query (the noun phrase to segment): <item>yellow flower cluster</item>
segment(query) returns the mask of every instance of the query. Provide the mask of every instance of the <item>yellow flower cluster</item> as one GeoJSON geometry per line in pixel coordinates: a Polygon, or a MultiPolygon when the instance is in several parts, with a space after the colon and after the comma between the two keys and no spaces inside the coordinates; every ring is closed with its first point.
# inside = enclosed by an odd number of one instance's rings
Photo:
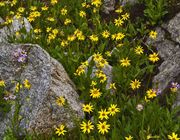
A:
{"type": "MultiPolygon", "coordinates": [[[[99,111],[98,112],[100,121],[99,122],[97,125],[98,132],[102,134],[108,133],[109,129],[110,129],[110,125],[106,123],[108,122],[107,121],[103,121],[105,118],[106,120],[109,119],[109,116],[113,116],[117,113],[121,111],[120,110],[117,106],[116,104],[111,104],[109,108],[107,109],[109,110],[103,109],[102,109],[99,111]],[[104,122],[101,122],[102,121],[104,122]]],[[[94,126],[90,120],[89,119],[87,123],[83,121],[80,125],[81,127],[82,132],[85,133],[90,133],[92,129],[93,130],[94,130],[94,126]]],[[[88,113],[93,112],[93,106],[90,104],[88,104],[84,105],[83,103],[83,111],[88,113]]]]}
{"type": "Polygon", "coordinates": [[[112,37],[112,40],[120,41],[126,36],[122,33],[120,32],[116,34],[112,34],[111,39],[112,37]]]}
{"type": "Polygon", "coordinates": [[[49,33],[47,41],[49,43],[56,38],[57,35],[59,31],[58,29],[52,29],[54,30],[48,29],[50,30],[46,29],[50,32],[49,33]]]}
{"type": "Polygon", "coordinates": [[[85,73],[85,69],[86,69],[88,65],[88,61],[83,62],[80,66],[79,66],[74,74],[74,75],[79,76],[84,73],[85,73]]]}
{"type": "Polygon", "coordinates": [[[34,33],[38,34],[41,33],[41,29],[37,28],[35,30],[34,28],[34,33]]]}
{"type": "Polygon", "coordinates": [[[67,25],[71,23],[72,22],[71,19],[67,18],[66,18],[64,22],[64,25],[67,25]]]}
{"type": "Polygon", "coordinates": [[[6,25],[11,24],[13,21],[12,17],[6,17],[6,21],[3,23],[6,25]]]}
{"type": "MultiPolygon", "coordinates": [[[[96,53],[94,54],[93,55],[93,60],[96,64],[96,67],[101,69],[102,68],[108,64],[109,63],[105,60],[107,59],[104,59],[100,53],[96,53]]],[[[101,77],[99,75],[96,76],[101,77]]],[[[102,73],[102,72],[101,71],[101,73],[102,73]]]]}
{"type": "Polygon", "coordinates": [[[77,38],[79,40],[85,40],[85,35],[84,37],[83,32],[78,29],[77,28],[74,32],[74,34],[77,38]]]}
{"type": "Polygon", "coordinates": [[[95,74],[98,79],[99,77],[100,83],[104,83],[107,79],[107,77],[103,72],[102,70],[96,70],[95,74]]]}
{"type": "MultiPolygon", "coordinates": [[[[126,14],[118,15],[120,16],[116,19],[114,19],[114,22],[115,26],[120,27],[124,24],[124,21],[128,20],[130,16],[129,13],[124,13],[126,14]]],[[[123,12],[123,8],[121,5],[119,8],[115,10],[116,13],[121,14],[123,12]]]]}
{"type": "Polygon", "coordinates": [[[26,79],[22,82],[24,83],[22,85],[19,81],[16,85],[15,88],[15,92],[19,92],[21,88],[22,90],[23,86],[25,88],[29,90],[30,90],[31,86],[31,84],[28,79],[26,79]]]}
{"type": "Polygon", "coordinates": [[[29,17],[27,18],[29,22],[35,21],[35,19],[41,16],[41,13],[38,11],[32,11],[29,15],[29,17]]]}

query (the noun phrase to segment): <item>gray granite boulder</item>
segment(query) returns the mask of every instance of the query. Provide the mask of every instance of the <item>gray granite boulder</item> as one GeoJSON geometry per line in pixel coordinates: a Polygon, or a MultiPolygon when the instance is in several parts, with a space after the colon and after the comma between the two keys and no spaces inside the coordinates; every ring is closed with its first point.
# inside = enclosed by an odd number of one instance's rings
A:
{"type": "MultiPolygon", "coordinates": [[[[11,37],[16,34],[14,33],[22,29],[23,27],[27,33],[30,32],[30,31],[32,28],[31,24],[29,22],[26,18],[22,17],[18,19],[15,17],[14,16],[12,24],[9,25],[2,28],[0,28],[0,42],[7,42],[8,37],[11,37]]],[[[3,24],[4,22],[4,21],[0,16],[0,24],[3,24]]]]}
{"type": "Polygon", "coordinates": [[[167,28],[168,31],[171,35],[172,40],[174,40],[176,42],[180,43],[180,13],[178,13],[173,19],[169,21],[167,28]]]}
{"type": "MultiPolygon", "coordinates": [[[[103,3],[103,12],[107,14],[111,13],[110,12],[115,10],[115,6],[116,0],[104,0],[103,3]]],[[[126,5],[128,3],[132,5],[138,2],[138,0],[119,0],[122,6],[123,4],[123,6],[126,5]]]]}
{"type": "MultiPolygon", "coordinates": [[[[23,44],[15,45],[4,43],[0,43],[0,79],[4,79],[6,83],[8,90],[12,93],[14,93],[15,82],[10,82],[13,81],[19,80],[23,81],[27,78],[31,85],[31,87],[29,90],[24,88],[21,89],[17,96],[17,101],[19,98],[20,110],[19,108],[18,121],[20,122],[17,122],[22,134],[26,131],[32,132],[34,131],[38,133],[51,133],[54,127],[62,123],[71,129],[74,125],[74,121],[84,116],[82,111],[81,104],[78,99],[78,95],[75,89],[74,85],[68,76],[62,65],[54,59],[50,57],[48,53],[39,46],[30,44],[23,44]],[[14,54],[18,48],[25,50],[28,54],[26,60],[22,62],[18,62],[14,54]],[[59,96],[63,96],[66,100],[66,105],[62,106],[57,105],[56,100],[59,96]]],[[[12,106],[12,110],[8,113],[6,118],[1,118],[0,125],[0,136],[2,139],[2,136],[8,127],[12,127],[11,121],[14,117],[15,106],[12,106]]]]}
{"type": "MultiPolygon", "coordinates": [[[[156,30],[158,34],[157,39],[155,40],[148,39],[146,43],[148,44],[152,44],[157,50],[159,55],[163,61],[161,65],[159,67],[159,72],[158,74],[154,76],[153,80],[154,86],[154,88],[159,88],[162,92],[169,88],[172,81],[173,82],[178,82],[180,85],[180,14],[179,12],[176,16],[167,23],[162,25],[161,27],[156,28],[156,30]]],[[[179,106],[180,104],[180,90],[178,90],[177,96],[177,100],[175,101],[174,106],[179,106]]]]}
{"type": "Polygon", "coordinates": [[[107,14],[109,14],[109,12],[114,10],[115,8],[115,0],[104,0],[103,5],[103,12],[107,14]]]}
{"type": "Polygon", "coordinates": [[[121,0],[119,1],[123,4],[121,5],[124,5],[128,3],[133,5],[134,4],[138,2],[138,0],[121,0]]]}

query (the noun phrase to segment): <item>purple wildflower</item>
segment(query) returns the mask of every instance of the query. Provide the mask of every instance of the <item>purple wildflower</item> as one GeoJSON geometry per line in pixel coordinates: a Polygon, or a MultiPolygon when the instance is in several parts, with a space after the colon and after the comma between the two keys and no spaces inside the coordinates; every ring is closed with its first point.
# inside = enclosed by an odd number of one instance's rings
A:
{"type": "Polygon", "coordinates": [[[171,88],[178,88],[176,89],[180,88],[180,85],[176,82],[171,82],[171,88]]]}
{"type": "Polygon", "coordinates": [[[23,62],[21,63],[25,62],[26,58],[26,56],[22,56],[18,57],[18,62],[23,62]]]}
{"type": "Polygon", "coordinates": [[[163,92],[159,89],[155,89],[157,96],[161,94],[163,92]]]}
{"type": "Polygon", "coordinates": [[[22,63],[26,61],[27,57],[27,52],[24,50],[20,48],[19,48],[14,52],[13,56],[14,54],[14,56],[17,60],[17,61],[22,63]]]}

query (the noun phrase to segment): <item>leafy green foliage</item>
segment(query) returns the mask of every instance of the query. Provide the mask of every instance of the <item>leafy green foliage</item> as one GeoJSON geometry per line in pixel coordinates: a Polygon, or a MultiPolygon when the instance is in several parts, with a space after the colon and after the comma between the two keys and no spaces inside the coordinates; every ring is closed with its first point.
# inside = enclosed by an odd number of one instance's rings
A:
{"type": "Polygon", "coordinates": [[[7,115],[5,114],[8,113],[10,111],[11,105],[10,101],[7,101],[3,98],[5,97],[5,93],[8,91],[5,91],[5,87],[1,87],[0,85],[0,117],[3,118],[7,115]]]}
{"type": "Polygon", "coordinates": [[[146,7],[144,11],[144,14],[149,22],[150,25],[154,25],[159,23],[161,22],[163,17],[168,13],[167,8],[167,1],[165,0],[145,0],[144,3],[145,1],[145,5],[146,7]]]}

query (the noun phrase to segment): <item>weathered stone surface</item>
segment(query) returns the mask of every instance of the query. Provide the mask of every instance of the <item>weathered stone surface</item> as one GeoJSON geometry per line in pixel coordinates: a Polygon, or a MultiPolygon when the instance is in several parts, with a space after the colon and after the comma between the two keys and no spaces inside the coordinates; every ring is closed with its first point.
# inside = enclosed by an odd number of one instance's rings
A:
{"type": "Polygon", "coordinates": [[[104,13],[109,14],[109,12],[114,10],[115,6],[115,0],[104,0],[103,7],[103,12],[106,12],[104,13]]]}
{"type": "MultiPolygon", "coordinates": [[[[103,12],[107,14],[108,14],[112,11],[115,10],[115,5],[116,1],[114,0],[104,0],[103,3],[103,12]]],[[[128,3],[132,5],[138,2],[137,0],[122,0],[120,1],[122,6],[126,5],[128,3]]]]}
{"type": "Polygon", "coordinates": [[[166,29],[170,32],[168,33],[172,33],[171,34],[172,41],[173,40],[177,42],[180,43],[180,13],[178,13],[173,19],[169,21],[168,28],[166,29]]]}
{"type": "Polygon", "coordinates": [[[0,16],[0,23],[1,25],[4,21],[0,16]]]}
{"type": "MultiPolygon", "coordinates": [[[[23,91],[19,93],[20,101],[21,106],[19,114],[21,119],[20,120],[19,125],[22,130],[22,134],[25,130],[30,131],[35,131],[38,133],[51,133],[52,128],[56,125],[58,125],[61,123],[66,124],[67,127],[73,127],[73,119],[83,117],[83,113],[81,108],[81,104],[78,100],[78,95],[75,90],[74,84],[72,82],[69,78],[62,65],[54,59],[49,56],[42,48],[37,45],[26,44],[22,45],[16,45],[6,44],[0,43],[0,79],[4,79],[9,86],[9,90],[13,93],[14,89],[14,84],[11,83],[12,80],[16,80],[20,79],[22,81],[28,79],[32,86],[30,90],[22,89],[23,91]],[[19,47],[27,51],[28,51],[28,60],[25,66],[21,67],[21,66],[14,57],[13,54],[19,47]],[[67,102],[67,106],[60,107],[56,103],[56,98],[63,95],[67,102]]],[[[10,119],[12,119],[13,110],[7,115],[11,118],[7,118],[0,122],[0,138],[2,136],[7,127],[7,126],[11,126],[10,119]]]]}
{"type": "Polygon", "coordinates": [[[138,0],[121,0],[122,5],[124,5],[128,3],[130,4],[134,4],[138,2],[138,0]]]}
{"type": "Polygon", "coordinates": [[[176,81],[176,80],[180,74],[180,51],[178,52],[173,54],[172,57],[169,57],[160,65],[159,70],[160,71],[154,78],[153,82],[158,84],[158,88],[162,90],[163,91],[169,86],[170,82],[176,81]]]}
{"type": "MultiPolygon", "coordinates": [[[[32,28],[31,24],[29,22],[26,18],[22,17],[23,18],[18,19],[15,17],[14,16],[12,24],[8,26],[6,26],[1,29],[0,30],[0,42],[7,42],[8,36],[12,37],[15,33],[16,32],[22,29],[23,28],[25,28],[26,32],[30,32],[30,31],[32,28]]],[[[1,25],[4,21],[1,17],[0,20],[1,25]]]]}
{"type": "MultiPolygon", "coordinates": [[[[156,47],[158,52],[160,56],[164,61],[163,62],[159,67],[159,72],[153,79],[154,87],[156,88],[158,87],[162,92],[169,88],[171,82],[176,82],[180,83],[180,46],[179,42],[180,32],[180,22],[180,13],[179,13],[171,20],[166,24],[164,24],[162,28],[160,27],[159,26],[156,30],[158,34],[157,39],[153,41],[154,40],[149,39],[147,40],[147,44],[151,44],[156,47]]],[[[174,104],[175,106],[180,105],[180,92],[178,89],[178,93],[176,102],[174,104]]]]}
{"type": "Polygon", "coordinates": [[[167,59],[178,51],[180,51],[179,45],[178,45],[174,42],[168,39],[166,39],[165,34],[166,34],[164,30],[162,29],[164,28],[157,27],[156,30],[157,34],[158,34],[156,39],[154,40],[150,38],[149,37],[146,43],[149,45],[153,45],[157,49],[158,53],[163,60],[166,60],[167,59]]]}

